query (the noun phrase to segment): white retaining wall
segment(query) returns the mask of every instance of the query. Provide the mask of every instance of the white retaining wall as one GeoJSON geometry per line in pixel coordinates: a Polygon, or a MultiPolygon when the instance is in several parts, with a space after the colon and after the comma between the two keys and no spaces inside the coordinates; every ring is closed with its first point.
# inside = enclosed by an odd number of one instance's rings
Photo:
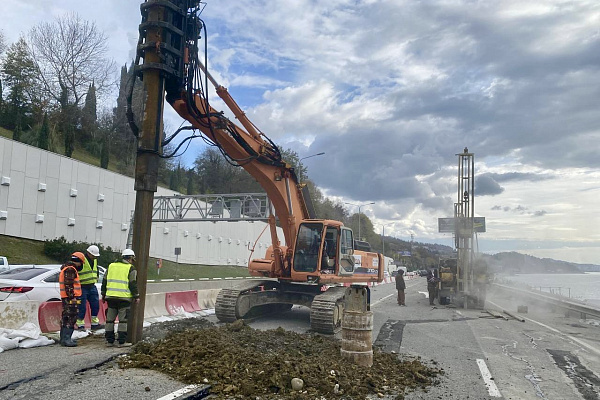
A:
{"type": "MultiPolygon", "coordinates": [[[[52,239],[63,236],[70,241],[74,240],[99,243],[117,250],[125,249],[132,211],[135,205],[134,179],[50,152],[0,137],[0,234],[38,240],[52,239]]],[[[182,251],[178,261],[184,263],[218,265],[247,265],[250,254],[247,245],[253,245],[267,224],[261,222],[182,222],[178,223],[154,223],[152,228],[150,256],[175,261],[174,248],[181,247],[182,251]]],[[[260,238],[252,258],[262,257],[270,243],[270,235],[267,228],[260,238]]],[[[158,187],[157,195],[174,195],[174,191],[158,187]]],[[[280,241],[284,242],[280,229],[280,241]]]]}

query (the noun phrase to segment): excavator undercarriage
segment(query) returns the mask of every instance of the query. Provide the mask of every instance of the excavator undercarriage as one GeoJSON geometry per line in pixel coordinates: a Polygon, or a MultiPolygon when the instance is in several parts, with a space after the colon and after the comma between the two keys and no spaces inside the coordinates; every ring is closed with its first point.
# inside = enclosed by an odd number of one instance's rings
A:
{"type": "Polygon", "coordinates": [[[344,305],[344,299],[346,287],[340,286],[327,288],[325,285],[293,283],[275,280],[253,280],[228,289],[222,289],[217,296],[215,308],[217,318],[223,322],[233,322],[238,319],[251,318],[289,310],[294,305],[301,305],[311,308],[311,329],[316,332],[327,334],[333,334],[339,331],[341,327],[341,322],[344,305]]]}

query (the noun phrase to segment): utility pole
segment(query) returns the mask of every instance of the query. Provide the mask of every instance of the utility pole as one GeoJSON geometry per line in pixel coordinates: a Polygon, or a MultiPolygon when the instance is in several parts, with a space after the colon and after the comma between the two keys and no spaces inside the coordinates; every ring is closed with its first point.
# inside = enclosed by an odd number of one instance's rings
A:
{"type": "MultiPolygon", "coordinates": [[[[133,233],[132,248],[136,255],[137,278],[140,302],[132,305],[132,314],[128,326],[128,339],[133,343],[137,343],[142,337],[146,290],[152,221],[152,217],[154,194],[157,190],[159,155],[162,150],[160,145],[163,139],[164,79],[159,68],[150,67],[161,63],[160,57],[157,52],[158,46],[153,47],[147,46],[143,53],[143,79],[146,96],[142,126],[138,138],[138,147],[136,160],[135,179],[136,201],[133,222],[133,233]]],[[[153,5],[146,8],[142,7],[142,13],[147,12],[141,25],[145,25],[145,44],[162,42],[163,30],[159,23],[165,20],[165,7],[153,5]]]]}

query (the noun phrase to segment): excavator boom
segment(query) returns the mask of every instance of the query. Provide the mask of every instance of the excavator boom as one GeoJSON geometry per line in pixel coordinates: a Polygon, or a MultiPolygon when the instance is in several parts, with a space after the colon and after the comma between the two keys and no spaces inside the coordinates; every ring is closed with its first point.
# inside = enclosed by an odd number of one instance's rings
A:
{"type": "Polygon", "coordinates": [[[284,161],[277,146],[253,124],[224,87],[218,84],[198,57],[198,40],[204,24],[198,16],[199,0],[151,0],[142,4],[141,38],[138,47],[138,58],[144,58],[147,51],[160,54],[162,63],[146,63],[136,68],[139,73],[148,68],[162,71],[167,101],[178,114],[192,125],[186,128],[200,131],[205,138],[214,144],[231,163],[241,166],[258,181],[268,195],[278,220],[272,214],[269,220],[272,244],[264,258],[252,260],[249,264],[250,273],[270,280],[250,282],[232,289],[223,289],[217,298],[216,315],[223,322],[245,317],[251,311],[282,311],[296,304],[311,307],[311,325],[316,331],[332,333],[340,327],[345,292],[343,287],[328,287],[347,283],[383,281],[384,260],[382,254],[355,251],[352,231],[337,221],[313,219],[302,190],[303,185],[299,182],[292,166],[284,161]],[[243,127],[237,125],[209,104],[208,81],[214,86],[216,92],[243,127]],[[144,41],[143,31],[152,27],[161,29],[168,43],[144,41]],[[281,228],[285,242],[283,246],[278,238],[277,223],[281,228]],[[162,21],[148,21],[150,14],[164,16],[162,21]]]}

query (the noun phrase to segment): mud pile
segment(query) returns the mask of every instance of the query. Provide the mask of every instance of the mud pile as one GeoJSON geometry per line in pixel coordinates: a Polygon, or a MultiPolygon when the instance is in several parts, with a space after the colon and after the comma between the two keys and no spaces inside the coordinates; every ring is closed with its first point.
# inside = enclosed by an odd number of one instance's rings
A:
{"type": "Polygon", "coordinates": [[[395,354],[387,354],[374,349],[374,362],[371,368],[359,367],[340,357],[340,341],[319,335],[301,334],[286,331],[281,328],[267,331],[259,331],[246,326],[241,321],[218,327],[203,319],[189,319],[151,326],[144,330],[144,341],[137,344],[128,357],[124,357],[120,363],[122,368],[146,368],[162,372],[181,382],[211,385],[210,393],[222,398],[297,399],[363,398],[370,396],[393,395],[402,400],[406,391],[426,388],[436,382],[436,377],[444,371],[426,366],[417,359],[401,359],[395,354]],[[291,382],[294,377],[304,380],[302,390],[293,390],[291,382]]]}

